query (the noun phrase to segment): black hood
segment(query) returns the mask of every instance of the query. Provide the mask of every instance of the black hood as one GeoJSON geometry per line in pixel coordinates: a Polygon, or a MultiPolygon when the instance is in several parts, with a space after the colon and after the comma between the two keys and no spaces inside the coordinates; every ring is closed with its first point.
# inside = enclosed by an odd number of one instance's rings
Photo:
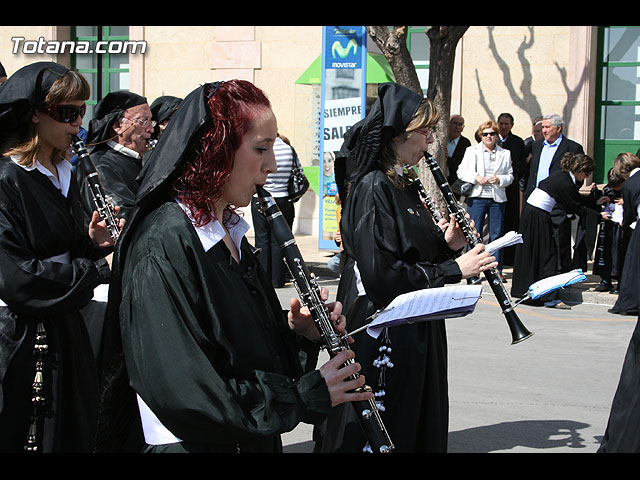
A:
{"type": "Polygon", "coordinates": [[[366,117],[351,127],[345,134],[343,144],[337,156],[335,164],[335,176],[341,200],[345,201],[347,186],[351,183],[355,183],[371,171],[380,168],[378,157],[381,145],[404,131],[414,116],[423,99],[421,95],[405,87],[395,83],[383,83],[378,86],[378,97],[372,106],[366,117]]]}
{"type": "Polygon", "coordinates": [[[21,68],[8,78],[0,90],[0,146],[3,150],[10,146],[15,146],[29,139],[32,134],[32,116],[36,108],[44,103],[50,88],[55,81],[69,71],[68,67],[52,62],[37,62],[21,68]]]}
{"type": "Polygon", "coordinates": [[[127,91],[118,91],[107,94],[103,99],[99,101],[95,108],[93,118],[89,123],[88,132],[86,142],[89,146],[102,143],[113,137],[112,127],[119,118],[121,118],[125,111],[130,108],[147,103],[147,99],[144,97],[135,93],[127,91]]]}

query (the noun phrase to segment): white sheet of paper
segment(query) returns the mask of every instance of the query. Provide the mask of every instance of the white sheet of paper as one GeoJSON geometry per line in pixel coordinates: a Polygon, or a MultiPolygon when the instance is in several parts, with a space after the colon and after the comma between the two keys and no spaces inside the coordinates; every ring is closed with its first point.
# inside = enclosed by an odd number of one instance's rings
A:
{"type": "Polygon", "coordinates": [[[457,285],[436,288],[424,289],[406,293],[398,296],[384,309],[380,312],[367,328],[367,333],[376,339],[382,330],[387,327],[422,321],[465,316],[472,313],[481,295],[482,285],[457,285]]]}
{"type": "Polygon", "coordinates": [[[613,211],[611,214],[611,220],[618,223],[618,224],[622,224],[623,216],[623,205],[615,204],[614,205],[613,211]]]}
{"type": "Polygon", "coordinates": [[[492,254],[503,248],[514,245],[518,243],[523,243],[521,234],[514,231],[509,231],[501,237],[489,243],[485,247],[486,251],[492,254]]]}

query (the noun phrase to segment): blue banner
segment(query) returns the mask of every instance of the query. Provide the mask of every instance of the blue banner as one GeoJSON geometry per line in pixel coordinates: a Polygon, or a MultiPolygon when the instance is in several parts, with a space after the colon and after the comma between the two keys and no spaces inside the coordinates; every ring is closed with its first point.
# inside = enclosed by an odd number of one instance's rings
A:
{"type": "Polygon", "coordinates": [[[365,40],[366,30],[361,26],[326,26],[325,31],[324,47],[325,55],[325,60],[323,63],[325,69],[361,69],[366,62],[366,56],[363,57],[362,50],[366,50],[366,45],[365,40]]]}
{"type": "Polygon", "coordinates": [[[319,183],[319,249],[339,250],[334,237],[339,228],[339,223],[337,189],[334,176],[334,162],[336,154],[341,148],[344,135],[350,127],[365,116],[366,94],[366,31],[364,26],[325,26],[323,30],[323,44],[321,82],[321,128],[320,145],[321,159],[319,183]]]}

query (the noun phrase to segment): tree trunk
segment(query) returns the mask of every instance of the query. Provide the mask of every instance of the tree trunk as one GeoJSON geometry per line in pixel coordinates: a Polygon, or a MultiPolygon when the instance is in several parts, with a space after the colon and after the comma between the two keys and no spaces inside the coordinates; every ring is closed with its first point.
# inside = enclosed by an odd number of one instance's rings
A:
{"type": "MultiPolygon", "coordinates": [[[[459,41],[467,30],[469,26],[431,26],[425,32],[430,42],[429,84],[426,97],[433,101],[439,113],[440,117],[434,135],[435,140],[429,150],[446,176],[448,172],[446,164],[446,148],[450,110],[452,82],[456,48],[459,41]]],[[[406,44],[408,30],[408,26],[395,26],[390,29],[386,26],[366,26],[367,32],[389,62],[397,83],[402,85],[422,95],[422,92],[416,70],[406,44]]],[[[425,187],[438,202],[441,209],[446,210],[445,205],[439,190],[428,168],[423,162],[419,166],[420,177],[425,187]]]]}
{"type": "Polygon", "coordinates": [[[390,29],[386,26],[365,26],[369,35],[381,51],[389,63],[395,76],[396,83],[404,86],[422,95],[422,92],[417,74],[411,56],[407,47],[407,38],[408,26],[395,26],[390,29]]]}
{"type": "MultiPolygon", "coordinates": [[[[448,139],[448,127],[450,114],[451,96],[456,47],[459,41],[467,30],[469,26],[432,26],[425,32],[430,41],[429,83],[427,93],[427,98],[431,99],[440,115],[434,136],[435,140],[429,150],[445,175],[449,174],[446,162],[447,154],[446,147],[448,139]]],[[[441,199],[438,188],[427,166],[421,162],[419,167],[420,177],[426,189],[431,192],[438,192],[435,198],[441,199]]],[[[444,201],[440,200],[439,204],[444,207],[444,201]]]]}

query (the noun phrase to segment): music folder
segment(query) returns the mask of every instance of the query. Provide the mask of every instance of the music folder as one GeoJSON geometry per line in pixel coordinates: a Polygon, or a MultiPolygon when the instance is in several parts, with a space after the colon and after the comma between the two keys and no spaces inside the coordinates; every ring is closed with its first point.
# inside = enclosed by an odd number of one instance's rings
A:
{"type": "Polygon", "coordinates": [[[580,268],[568,272],[548,277],[533,283],[528,289],[528,293],[531,299],[536,299],[545,295],[551,292],[586,280],[586,276],[580,268]]]}
{"type": "Polygon", "coordinates": [[[474,311],[482,292],[482,285],[456,285],[433,288],[423,289],[402,294],[395,298],[389,305],[372,316],[373,320],[364,327],[351,333],[355,333],[366,327],[367,333],[376,339],[384,328],[424,321],[449,318],[463,317],[468,315],[474,311]]]}

